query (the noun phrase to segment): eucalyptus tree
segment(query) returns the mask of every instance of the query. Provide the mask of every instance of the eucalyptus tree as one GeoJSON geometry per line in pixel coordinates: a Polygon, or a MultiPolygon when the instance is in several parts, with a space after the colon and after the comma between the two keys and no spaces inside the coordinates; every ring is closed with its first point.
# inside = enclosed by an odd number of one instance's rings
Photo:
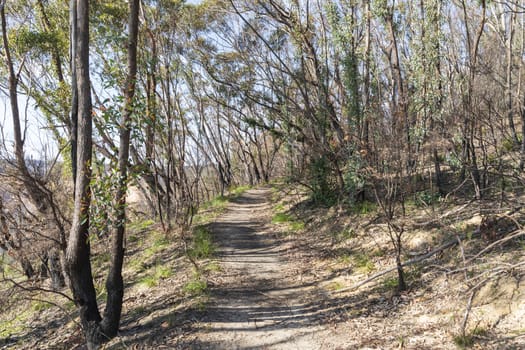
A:
{"type": "Polygon", "coordinates": [[[407,44],[409,55],[406,59],[406,74],[407,83],[411,88],[408,97],[410,103],[409,107],[411,134],[413,138],[415,162],[422,163],[422,159],[432,159],[434,163],[435,181],[438,192],[444,194],[442,174],[440,160],[440,154],[446,150],[438,144],[444,143],[443,137],[444,133],[443,102],[445,97],[443,89],[442,63],[443,19],[443,5],[441,1],[420,1],[407,8],[411,15],[406,18],[407,22],[404,26],[408,35],[411,39],[407,44]]]}
{"type": "Polygon", "coordinates": [[[504,81],[504,90],[506,110],[505,114],[507,119],[509,131],[512,139],[516,144],[520,144],[514,121],[514,116],[516,113],[515,99],[516,93],[514,83],[515,54],[516,31],[518,24],[518,8],[516,3],[510,1],[508,2],[499,2],[495,3],[489,2],[488,7],[487,24],[493,29],[492,31],[497,39],[494,43],[500,50],[505,52],[505,59],[498,62],[501,67],[501,71],[504,78],[500,80],[504,81]]]}
{"type": "MultiPolygon", "coordinates": [[[[54,288],[64,287],[64,280],[60,265],[54,263],[59,260],[59,251],[65,249],[65,233],[67,221],[61,208],[56,198],[56,193],[51,190],[50,181],[52,167],[45,173],[35,172],[28,163],[26,152],[26,140],[28,123],[27,114],[23,115],[19,106],[19,91],[22,86],[27,94],[33,91],[32,84],[34,80],[31,69],[27,68],[28,60],[33,60],[37,61],[48,55],[50,51],[59,55],[57,40],[52,34],[46,31],[49,27],[45,28],[40,32],[33,32],[29,30],[30,26],[26,21],[12,21],[13,25],[9,27],[6,12],[7,2],[0,2],[0,11],[5,64],[7,69],[8,81],[7,87],[10,103],[10,110],[12,121],[12,132],[14,143],[13,151],[14,166],[16,170],[13,174],[13,178],[21,183],[24,194],[32,203],[36,209],[34,213],[27,207],[29,221],[40,221],[45,223],[38,229],[44,231],[40,235],[29,232],[30,242],[26,242],[26,246],[40,247],[37,255],[45,265],[49,261],[54,262],[50,266],[44,266],[43,271],[50,269],[54,288]],[[19,34],[18,41],[12,44],[10,32],[19,34]],[[32,49],[27,43],[33,43],[32,49]],[[43,239],[43,243],[37,243],[43,239]]],[[[61,136],[51,117],[51,113],[47,113],[48,123],[55,133],[59,142],[61,136]]],[[[27,275],[31,275],[29,266],[30,260],[24,256],[23,263],[26,267],[27,275]]],[[[56,69],[61,69],[59,58],[55,62],[56,69]]],[[[45,14],[45,9],[41,7],[40,11],[43,18],[47,18],[45,14]]],[[[59,117],[65,117],[58,111],[59,117]]],[[[50,26],[49,19],[46,23],[50,26]]]]}
{"type": "MultiPolygon", "coordinates": [[[[242,28],[252,33],[262,52],[254,57],[254,67],[262,66],[260,70],[256,69],[257,75],[262,78],[262,85],[266,84],[268,93],[251,94],[260,105],[267,108],[267,114],[279,119],[281,124],[290,130],[287,135],[297,134],[300,141],[313,151],[310,155],[310,171],[315,181],[309,184],[320,199],[330,196],[332,185],[342,190],[344,186],[341,162],[341,152],[344,139],[343,123],[336,109],[332,93],[331,77],[332,71],[328,63],[329,52],[322,47],[317,46],[317,42],[322,41],[323,25],[318,23],[320,10],[306,3],[285,4],[275,1],[250,3],[244,3],[231,1],[232,8],[242,21],[242,28]],[[331,184],[333,178],[337,184],[331,184]],[[313,33],[320,32],[319,37],[313,33]],[[286,39],[290,40],[285,44],[286,39]]],[[[249,50],[253,45],[245,45],[249,50]]]]}
{"type": "Polygon", "coordinates": [[[80,312],[80,319],[88,349],[94,349],[117,334],[121,315],[124,288],[122,276],[124,249],[125,202],[126,196],[130,133],[137,68],[137,48],[139,0],[129,2],[128,43],[128,65],[124,89],[125,100],[119,127],[120,140],[119,144],[118,167],[119,177],[116,200],[116,220],[112,237],[110,270],[106,281],[107,297],[106,305],[102,318],[98,307],[90,260],[90,212],[91,194],[90,185],[92,174],[91,166],[92,156],[92,115],[91,88],[89,62],[89,0],[73,0],[71,4],[71,23],[73,27],[72,45],[74,45],[75,60],[73,77],[77,80],[75,85],[78,99],[77,111],[72,112],[78,116],[77,142],[75,146],[77,166],[76,176],[73,220],[67,246],[66,257],[66,268],[74,300],[80,312]]]}
{"type": "Polygon", "coordinates": [[[465,35],[465,50],[467,54],[468,65],[465,73],[466,89],[463,93],[463,123],[461,131],[462,133],[462,159],[463,163],[462,174],[462,178],[468,169],[478,200],[482,195],[482,187],[475,143],[476,129],[476,116],[474,112],[474,90],[479,57],[479,53],[481,40],[487,19],[486,12],[487,8],[485,0],[482,0],[480,4],[481,10],[477,17],[478,21],[473,24],[478,26],[473,28],[472,14],[469,14],[469,7],[466,1],[462,0],[460,4],[465,35]]]}

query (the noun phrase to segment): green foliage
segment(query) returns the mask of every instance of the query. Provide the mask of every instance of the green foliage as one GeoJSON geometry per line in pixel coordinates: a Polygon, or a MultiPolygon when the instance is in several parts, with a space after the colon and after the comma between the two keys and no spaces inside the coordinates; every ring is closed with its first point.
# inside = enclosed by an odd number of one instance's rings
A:
{"type": "MultiPolygon", "coordinates": [[[[278,212],[273,215],[271,222],[274,224],[282,224],[286,223],[288,227],[289,231],[288,233],[295,233],[304,230],[306,224],[302,221],[293,219],[292,215],[284,212],[278,212]]],[[[284,210],[284,204],[278,204],[275,209],[277,211],[284,210]]]]}
{"type": "Polygon", "coordinates": [[[93,173],[90,184],[91,187],[92,197],[90,209],[90,233],[92,238],[103,236],[108,234],[113,225],[118,223],[114,223],[110,214],[114,211],[114,192],[118,185],[118,178],[117,169],[114,164],[109,164],[110,171],[106,171],[107,164],[103,160],[94,160],[93,173]]]}
{"type": "Polygon", "coordinates": [[[137,258],[133,257],[127,264],[136,274],[140,273],[146,270],[148,267],[143,257],[137,258]]]}
{"type": "Polygon", "coordinates": [[[357,126],[362,117],[362,113],[360,104],[359,85],[359,77],[360,73],[358,68],[359,62],[359,58],[354,48],[353,42],[355,41],[353,28],[356,24],[353,16],[347,16],[337,7],[335,2],[330,2],[327,6],[327,17],[333,32],[333,39],[336,49],[339,51],[342,58],[343,74],[343,81],[345,89],[344,93],[346,97],[346,104],[343,108],[349,125],[353,127],[357,126]]]}
{"type": "Polygon", "coordinates": [[[331,179],[332,174],[332,170],[328,161],[325,156],[321,156],[312,160],[309,169],[309,175],[310,187],[312,191],[311,198],[314,203],[328,207],[334,205],[338,197],[331,179]]]}
{"type": "Polygon", "coordinates": [[[204,204],[205,209],[223,209],[227,206],[228,202],[228,198],[229,197],[220,195],[211,200],[211,201],[204,204]]]}
{"type": "Polygon", "coordinates": [[[143,220],[138,220],[131,222],[128,226],[128,227],[131,231],[138,232],[146,231],[152,227],[155,223],[155,221],[151,219],[147,219],[143,220]]]}
{"type": "Polygon", "coordinates": [[[146,275],[148,276],[145,276],[138,281],[139,285],[149,288],[153,288],[153,287],[157,286],[157,280],[154,276],[150,275],[146,275]]]}
{"type": "Polygon", "coordinates": [[[213,243],[211,234],[208,228],[204,225],[200,225],[193,228],[192,238],[192,242],[191,247],[188,252],[189,255],[194,258],[201,259],[211,258],[213,255],[216,249],[215,245],[213,243]]]}
{"type": "Polygon", "coordinates": [[[96,297],[99,302],[105,301],[107,298],[107,292],[104,279],[103,278],[99,278],[94,281],[96,294],[96,297]]]}
{"type": "Polygon", "coordinates": [[[450,152],[445,155],[445,159],[446,163],[447,164],[454,170],[460,169],[462,165],[462,161],[458,155],[454,152],[450,152]]]}
{"type": "Polygon", "coordinates": [[[345,286],[345,285],[338,281],[333,281],[335,282],[331,282],[327,287],[329,290],[336,291],[340,290],[346,287],[345,286]]]}
{"type": "Polygon", "coordinates": [[[393,290],[398,288],[398,286],[399,282],[397,277],[391,277],[385,279],[382,284],[384,289],[389,290],[393,290]]]}
{"type": "Polygon", "coordinates": [[[168,247],[171,242],[170,241],[166,236],[165,234],[158,232],[157,232],[152,236],[153,240],[151,246],[144,251],[144,255],[148,257],[150,257],[164,250],[168,247]]]}
{"type": "Polygon", "coordinates": [[[93,270],[97,270],[101,268],[107,263],[110,261],[111,256],[109,252],[102,252],[95,255],[94,253],[91,257],[91,258],[93,269],[93,270]]]}
{"type": "Polygon", "coordinates": [[[101,46],[113,46],[113,51],[118,55],[119,45],[126,41],[126,33],[121,29],[125,24],[127,19],[128,9],[126,2],[121,0],[117,1],[98,1],[93,3],[91,10],[94,14],[90,17],[94,22],[91,27],[94,32],[93,41],[97,41],[101,43],[101,46]]]}
{"type": "Polygon", "coordinates": [[[489,331],[485,328],[481,327],[476,327],[472,330],[471,334],[474,336],[481,337],[487,336],[488,332],[489,331]]]}
{"type": "Polygon", "coordinates": [[[455,335],[453,339],[454,343],[461,349],[463,349],[471,347],[474,345],[474,337],[471,335],[455,335]]]}
{"type": "Polygon", "coordinates": [[[384,257],[386,255],[386,251],[380,248],[375,249],[372,253],[372,256],[375,257],[384,257]]]}
{"type": "Polygon", "coordinates": [[[138,305],[133,309],[128,312],[128,316],[131,318],[136,318],[140,315],[142,315],[148,313],[148,309],[146,306],[142,305],[138,305]]]}
{"type": "MultiPolygon", "coordinates": [[[[519,148],[519,144],[516,144],[516,143],[512,137],[506,137],[508,138],[504,138],[501,142],[501,151],[502,153],[506,153],[510,152],[519,148]]],[[[521,142],[521,137],[518,136],[518,141],[521,142]]]]}
{"type": "Polygon", "coordinates": [[[230,199],[233,197],[237,197],[241,195],[252,187],[245,185],[242,186],[239,186],[234,188],[230,190],[230,199]]]}
{"type": "Polygon", "coordinates": [[[272,209],[276,212],[281,212],[285,210],[285,208],[283,204],[281,203],[278,204],[272,209]]]}
{"type": "Polygon", "coordinates": [[[49,54],[53,51],[55,47],[64,52],[68,45],[65,37],[63,33],[51,31],[40,31],[24,26],[10,33],[9,32],[10,40],[21,54],[31,52],[37,55],[49,54]]]}
{"type": "Polygon", "coordinates": [[[292,220],[292,216],[286,213],[276,213],[272,218],[271,222],[274,223],[282,223],[291,222],[292,220]]]}
{"type": "Polygon", "coordinates": [[[229,200],[227,196],[217,196],[210,201],[206,202],[201,205],[202,210],[212,210],[216,211],[221,212],[227,207],[229,200]]]}
{"type": "Polygon", "coordinates": [[[20,276],[20,272],[12,265],[15,261],[10,258],[5,252],[1,252],[3,253],[0,253],[0,274],[8,278],[10,278],[14,279],[20,276]]]}
{"type": "Polygon", "coordinates": [[[149,266],[151,266],[151,258],[163,251],[172,243],[164,234],[155,231],[149,236],[149,241],[151,241],[151,245],[143,250],[140,254],[133,255],[130,259],[127,264],[135,273],[139,273],[143,272],[148,269],[149,266]]]}
{"type": "Polygon", "coordinates": [[[366,180],[365,176],[362,173],[363,163],[360,156],[358,152],[352,151],[352,155],[348,161],[344,170],[345,190],[350,194],[351,198],[351,203],[355,203],[355,197],[364,189],[366,180]]]}
{"type": "Polygon", "coordinates": [[[336,242],[343,242],[356,237],[357,235],[355,231],[351,228],[345,228],[337,232],[332,233],[332,235],[336,242]]]}
{"type": "Polygon", "coordinates": [[[54,305],[50,303],[45,301],[38,300],[34,300],[31,304],[31,309],[36,312],[40,312],[50,308],[54,305]]]}
{"type": "Polygon", "coordinates": [[[222,271],[222,269],[220,265],[217,262],[213,261],[204,266],[204,270],[208,272],[218,272],[222,271]]]}
{"type": "Polygon", "coordinates": [[[203,224],[207,223],[211,221],[220,214],[224,213],[230,201],[231,200],[238,197],[243,193],[251,187],[248,186],[240,186],[230,189],[229,195],[225,196],[220,195],[216,197],[209,201],[203,203],[199,205],[198,212],[193,218],[193,222],[197,224],[203,224]]]}
{"type": "Polygon", "coordinates": [[[289,224],[289,228],[292,232],[296,232],[304,230],[305,226],[305,224],[304,222],[295,220],[290,223],[289,224]]]}
{"type": "Polygon", "coordinates": [[[346,253],[342,253],[337,259],[338,262],[342,264],[347,265],[351,263],[351,259],[352,260],[350,255],[346,253]]]}
{"type": "Polygon", "coordinates": [[[381,19],[389,15],[390,11],[389,10],[388,4],[388,0],[375,0],[371,2],[372,6],[372,11],[373,15],[381,19]]]}
{"type": "Polygon", "coordinates": [[[173,275],[173,271],[170,267],[164,266],[156,266],[155,272],[155,276],[160,279],[166,279],[172,276],[173,275]]]}
{"type": "Polygon", "coordinates": [[[140,279],[138,283],[143,286],[150,288],[157,286],[159,283],[159,281],[170,277],[173,275],[173,271],[170,267],[166,266],[161,266],[157,264],[149,270],[147,275],[140,279]]]}
{"type": "Polygon", "coordinates": [[[354,266],[355,264],[356,269],[364,273],[368,273],[375,270],[375,265],[366,254],[360,253],[355,253],[353,256],[354,266]]]}
{"type": "Polygon", "coordinates": [[[441,197],[438,192],[433,192],[429,190],[425,190],[416,193],[415,196],[416,205],[420,205],[427,206],[437,203],[440,199],[441,197]]]}
{"type": "Polygon", "coordinates": [[[377,204],[373,202],[364,200],[366,201],[364,201],[355,203],[352,207],[352,209],[351,209],[354,214],[358,214],[365,215],[373,212],[377,210],[377,204]]]}
{"type": "Polygon", "coordinates": [[[31,316],[34,311],[32,309],[28,309],[25,311],[12,316],[12,318],[4,320],[0,320],[0,338],[5,339],[23,331],[28,320],[31,316]]]}
{"type": "Polygon", "coordinates": [[[191,296],[196,297],[206,295],[208,290],[208,286],[206,281],[200,274],[196,273],[195,273],[192,279],[190,280],[184,285],[183,290],[185,293],[191,296]]]}
{"type": "Polygon", "coordinates": [[[138,242],[140,238],[139,237],[138,235],[130,233],[129,232],[126,239],[128,243],[134,243],[138,242]]]}

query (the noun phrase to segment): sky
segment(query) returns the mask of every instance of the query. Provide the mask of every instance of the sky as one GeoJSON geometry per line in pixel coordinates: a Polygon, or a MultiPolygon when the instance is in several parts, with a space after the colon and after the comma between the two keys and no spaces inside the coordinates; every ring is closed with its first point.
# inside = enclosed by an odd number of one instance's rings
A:
{"type": "MultiPolygon", "coordinates": [[[[22,132],[27,124],[24,150],[26,158],[42,159],[48,157],[53,157],[57,152],[57,148],[54,142],[50,138],[49,130],[46,129],[42,118],[39,113],[35,111],[34,102],[27,99],[25,95],[20,94],[18,98],[22,132]]],[[[4,143],[10,153],[12,152],[14,143],[13,138],[13,127],[11,109],[9,99],[4,90],[0,94],[0,144],[4,143]]],[[[1,148],[0,154],[4,150],[2,145],[1,148]]]]}

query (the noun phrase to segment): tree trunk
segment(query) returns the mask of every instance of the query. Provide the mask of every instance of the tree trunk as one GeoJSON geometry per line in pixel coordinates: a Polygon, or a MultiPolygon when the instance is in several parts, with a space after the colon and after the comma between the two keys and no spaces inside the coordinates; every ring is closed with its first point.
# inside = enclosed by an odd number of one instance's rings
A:
{"type": "Polygon", "coordinates": [[[120,127],[119,172],[120,177],[116,197],[116,225],[111,248],[111,264],[106,284],[108,296],[103,320],[99,314],[90,261],[89,224],[89,213],[91,194],[89,185],[91,177],[92,131],[92,114],[89,68],[89,0],[77,0],[75,17],[71,23],[77,22],[76,35],[73,42],[76,54],[75,61],[78,96],[77,165],[73,220],[66,255],[66,265],[74,300],[80,311],[80,319],[88,349],[94,349],[117,334],[122,309],[123,289],[122,269],[124,252],[123,243],[124,239],[125,209],[132,102],[135,88],[139,0],[133,0],[130,5],[128,61],[129,71],[125,89],[126,100],[120,127]]]}
{"type": "Polygon", "coordinates": [[[57,290],[65,286],[65,282],[64,275],[62,271],[62,267],[60,259],[60,252],[56,249],[52,248],[50,251],[47,258],[48,258],[49,275],[50,275],[52,283],[52,289],[57,290]]]}
{"type": "Polygon", "coordinates": [[[402,248],[401,250],[402,245],[401,236],[402,238],[403,231],[399,232],[396,232],[396,237],[397,241],[396,244],[396,261],[398,276],[398,290],[399,292],[404,291],[408,288],[407,287],[404,276],[404,272],[401,260],[402,248]]]}
{"type": "Polygon", "coordinates": [[[41,261],[39,272],[39,278],[42,279],[46,279],[48,276],[48,269],[49,271],[48,262],[49,261],[47,252],[43,252],[45,253],[40,257],[41,261]]]}
{"type": "Polygon", "coordinates": [[[71,121],[70,140],[71,149],[70,150],[72,173],[73,182],[76,183],[77,163],[77,143],[78,121],[78,107],[79,109],[77,78],[77,70],[76,63],[77,51],[76,42],[78,34],[77,11],[77,0],[70,0],[70,50],[71,88],[71,112],[70,117],[71,121]]]}
{"type": "Polygon", "coordinates": [[[119,324],[121,315],[124,290],[124,285],[122,275],[122,270],[124,254],[124,240],[126,217],[126,196],[128,176],[128,165],[131,125],[131,119],[133,111],[133,103],[137,71],[137,51],[139,0],[131,0],[130,5],[129,30],[128,55],[128,73],[125,90],[125,104],[120,127],[120,139],[118,163],[119,181],[115,200],[116,204],[116,224],[115,231],[113,235],[111,253],[111,267],[106,282],[106,287],[108,295],[102,326],[105,335],[112,338],[117,334],[119,324]]]}
{"type": "Polygon", "coordinates": [[[91,178],[92,136],[92,113],[89,68],[89,0],[76,0],[75,12],[72,21],[74,37],[72,43],[74,47],[75,57],[73,77],[76,78],[76,84],[78,95],[78,111],[71,112],[78,115],[78,124],[76,148],[76,172],[73,219],[66,252],[66,270],[70,280],[70,286],[74,300],[80,311],[80,320],[86,339],[88,349],[96,349],[101,341],[99,325],[101,318],[98,308],[92,274],[90,258],[89,222],[89,211],[91,200],[90,182],[91,178]]]}
{"type": "Polygon", "coordinates": [[[436,148],[434,148],[433,151],[433,157],[435,173],[435,180],[436,186],[440,195],[445,195],[445,190],[443,184],[443,180],[439,157],[438,152],[436,148]]]}
{"type": "Polygon", "coordinates": [[[525,97],[523,97],[523,104],[521,107],[521,140],[520,159],[520,163],[519,167],[522,172],[525,167],[525,97]]]}
{"type": "Polygon", "coordinates": [[[513,106],[512,85],[513,63],[513,52],[512,54],[513,49],[514,23],[516,14],[511,11],[510,16],[508,32],[506,34],[506,93],[507,117],[513,141],[517,146],[520,143],[517,134],[514,122],[513,106]]]}
{"type": "Polygon", "coordinates": [[[25,256],[24,255],[21,259],[21,265],[24,275],[29,279],[31,279],[35,274],[35,273],[34,269],[29,259],[25,256]]]}
{"type": "Polygon", "coordinates": [[[412,171],[413,165],[412,144],[410,132],[411,128],[408,113],[407,97],[406,95],[405,86],[401,69],[399,52],[393,14],[394,9],[392,7],[387,15],[384,16],[388,29],[390,40],[391,42],[389,50],[389,60],[393,78],[393,94],[392,98],[393,104],[392,127],[392,131],[396,137],[401,137],[403,131],[404,132],[406,152],[406,166],[408,171],[412,171]]]}
{"type": "Polygon", "coordinates": [[[370,106],[370,81],[371,71],[370,67],[371,63],[371,16],[370,1],[365,1],[366,30],[365,34],[364,73],[363,82],[364,86],[363,117],[364,118],[362,134],[362,140],[364,148],[368,153],[370,152],[369,137],[369,114],[368,109],[370,106]]]}

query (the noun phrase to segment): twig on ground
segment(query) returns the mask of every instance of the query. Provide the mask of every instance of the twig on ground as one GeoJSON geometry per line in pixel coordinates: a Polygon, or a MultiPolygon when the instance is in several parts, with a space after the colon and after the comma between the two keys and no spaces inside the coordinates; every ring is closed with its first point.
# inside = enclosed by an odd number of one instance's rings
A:
{"type": "MultiPolygon", "coordinates": [[[[423,255],[413,259],[407,261],[402,263],[402,267],[409,266],[427,259],[440,252],[448,248],[457,244],[458,242],[456,238],[448,241],[437,248],[423,255]]],[[[356,289],[372,281],[397,269],[397,265],[377,273],[371,276],[365,280],[351,287],[342,289],[336,291],[334,292],[339,293],[344,292],[356,289]]]]}
{"type": "Polygon", "coordinates": [[[467,263],[471,263],[473,261],[477,259],[484,254],[489,251],[493,248],[506,242],[521,236],[525,236],[525,230],[518,230],[513,232],[518,232],[508,236],[506,236],[490,244],[475,255],[467,260],[467,263]]]}
{"type": "Polygon", "coordinates": [[[467,271],[468,270],[465,255],[464,248],[461,240],[459,236],[457,235],[456,234],[456,238],[461,251],[462,261],[463,261],[464,271],[463,269],[465,281],[467,281],[468,280],[467,271]]]}
{"type": "Polygon", "coordinates": [[[455,208],[439,216],[432,218],[431,220],[420,223],[415,223],[411,224],[411,228],[420,228],[425,227],[431,224],[436,223],[442,222],[442,221],[450,216],[458,213],[462,211],[468,207],[470,205],[475,202],[475,199],[472,199],[463,205],[457,208],[455,208]]]}
{"type": "Polygon", "coordinates": [[[467,305],[465,309],[464,315],[461,327],[461,332],[462,336],[465,336],[466,334],[466,325],[467,327],[468,320],[472,306],[472,302],[477,291],[478,290],[473,290],[470,294],[469,299],[468,297],[467,305]]]}

